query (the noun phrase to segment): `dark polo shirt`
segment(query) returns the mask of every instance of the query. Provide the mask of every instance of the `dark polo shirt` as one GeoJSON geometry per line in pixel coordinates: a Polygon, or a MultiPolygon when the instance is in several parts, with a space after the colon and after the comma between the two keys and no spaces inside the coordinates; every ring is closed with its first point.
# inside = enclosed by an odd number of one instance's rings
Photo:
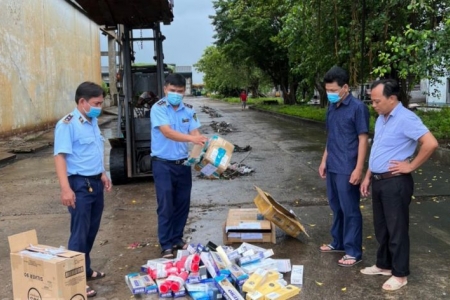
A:
{"type": "Polygon", "coordinates": [[[328,154],[326,164],[327,171],[339,174],[350,175],[356,166],[358,153],[359,137],[360,134],[368,133],[369,129],[369,111],[367,106],[360,100],[355,98],[350,93],[339,105],[330,103],[326,117],[327,139],[327,152],[328,154]]]}

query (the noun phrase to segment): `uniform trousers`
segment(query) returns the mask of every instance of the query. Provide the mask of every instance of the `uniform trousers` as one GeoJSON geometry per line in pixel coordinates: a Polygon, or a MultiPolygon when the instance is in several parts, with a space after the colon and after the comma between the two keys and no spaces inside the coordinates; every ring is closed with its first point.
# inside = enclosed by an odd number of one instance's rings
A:
{"type": "Polygon", "coordinates": [[[166,161],[152,160],[152,167],[158,206],[157,210],[158,218],[158,237],[162,250],[172,249],[173,246],[183,243],[183,233],[187,220],[189,212],[192,183],[192,174],[191,167],[166,161]]]}
{"type": "Polygon", "coordinates": [[[409,232],[409,207],[413,193],[414,187],[414,182],[411,174],[408,174],[379,180],[372,179],[372,195],[374,228],[376,237],[379,244],[376,265],[379,268],[392,270],[392,275],[399,277],[404,277],[410,275],[409,266],[410,247],[409,232]]]}
{"type": "Polygon", "coordinates": [[[96,178],[73,175],[69,177],[69,183],[71,188],[74,192],[76,197],[75,208],[69,206],[68,209],[71,215],[71,219],[70,230],[71,232],[68,244],[68,249],[71,250],[85,253],[86,269],[86,276],[90,277],[94,271],[91,268],[90,252],[92,248],[99,229],[104,206],[104,187],[100,177],[96,178]],[[92,192],[88,191],[90,186],[92,188],[92,192]]]}
{"type": "Polygon", "coordinates": [[[360,209],[360,196],[359,185],[353,185],[349,183],[350,175],[340,174],[331,172],[327,172],[326,176],[327,186],[327,194],[330,207],[333,212],[333,222],[331,230],[331,235],[333,239],[331,245],[334,249],[345,250],[346,254],[356,258],[358,261],[362,256],[362,217],[360,209]]]}

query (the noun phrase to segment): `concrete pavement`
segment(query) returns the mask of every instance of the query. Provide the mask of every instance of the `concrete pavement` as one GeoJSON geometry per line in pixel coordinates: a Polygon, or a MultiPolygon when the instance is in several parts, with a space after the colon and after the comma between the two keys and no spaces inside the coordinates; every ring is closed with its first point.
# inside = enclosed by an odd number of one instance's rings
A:
{"type": "MultiPolygon", "coordinates": [[[[277,258],[290,258],[293,264],[305,265],[304,284],[299,299],[447,299],[450,295],[449,285],[450,231],[449,216],[450,210],[448,181],[450,172],[449,165],[434,157],[414,174],[416,182],[416,194],[411,205],[411,274],[408,285],[403,289],[394,293],[382,292],[381,285],[387,278],[380,276],[361,276],[359,269],[374,264],[377,245],[373,231],[370,199],[363,199],[361,206],[364,224],[364,253],[363,262],[354,268],[340,268],[336,264],[340,254],[323,254],[318,251],[320,244],[329,242],[329,229],[331,225],[331,212],[326,202],[324,182],[318,178],[317,170],[324,144],[323,127],[301,123],[291,123],[249,110],[240,112],[240,106],[206,99],[187,99],[198,111],[201,104],[219,109],[223,117],[216,120],[231,122],[239,129],[223,137],[242,146],[249,144],[254,148],[244,162],[257,170],[254,175],[228,181],[211,181],[194,177],[191,211],[186,234],[192,241],[222,243],[221,228],[229,208],[254,207],[253,200],[257,193],[252,186],[258,185],[284,205],[294,210],[307,228],[310,238],[303,236],[298,240],[285,236],[281,231],[277,231],[277,244],[259,244],[267,248],[273,248],[277,258]]],[[[154,234],[156,213],[153,184],[147,180],[114,187],[113,192],[107,195],[104,217],[93,253],[96,268],[107,273],[107,278],[92,284],[98,292],[96,299],[129,299],[130,295],[123,281],[123,275],[136,269],[148,259],[159,256],[159,248],[154,234]],[[134,250],[127,249],[127,244],[134,241],[147,241],[147,247],[134,250]]],[[[6,166],[0,170],[0,240],[6,241],[7,235],[34,228],[38,230],[39,240],[51,245],[61,245],[67,239],[68,217],[66,210],[58,202],[59,191],[53,165],[51,146],[30,154],[20,154],[16,164],[6,166]]],[[[4,285],[0,287],[0,300],[12,299],[11,288],[8,244],[4,241],[0,246],[0,268],[4,274],[4,285]]],[[[208,127],[208,117],[199,113],[203,125],[202,132],[211,136],[212,131],[208,127]]],[[[38,136],[41,141],[51,142],[53,138],[51,130],[38,136]]],[[[117,126],[113,123],[104,123],[102,130],[106,135],[117,126]]],[[[232,159],[239,161],[245,158],[246,153],[235,153],[232,159]]],[[[289,273],[284,277],[289,280],[289,273]]]]}

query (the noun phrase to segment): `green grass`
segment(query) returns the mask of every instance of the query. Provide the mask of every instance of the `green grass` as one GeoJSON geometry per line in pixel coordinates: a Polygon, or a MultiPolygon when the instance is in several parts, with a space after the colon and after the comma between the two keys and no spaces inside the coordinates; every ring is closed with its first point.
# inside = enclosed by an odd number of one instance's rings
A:
{"type": "MultiPolygon", "coordinates": [[[[283,114],[321,122],[325,122],[326,114],[326,108],[321,108],[316,106],[301,104],[303,105],[284,105],[282,98],[248,98],[247,103],[263,110],[283,114]],[[266,100],[277,100],[280,105],[264,105],[262,102],[266,100]]],[[[438,140],[443,141],[450,140],[450,107],[445,107],[438,111],[416,111],[417,115],[421,118],[423,122],[438,140]]],[[[371,106],[369,106],[370,117],[369,130],[372,134],[374,131],[374,126],[377,116],[378,116],[371,106]]],[[[226,98],[214,97],[216,98],[229,103],[240,103],[239,98],[226,98]]]]}

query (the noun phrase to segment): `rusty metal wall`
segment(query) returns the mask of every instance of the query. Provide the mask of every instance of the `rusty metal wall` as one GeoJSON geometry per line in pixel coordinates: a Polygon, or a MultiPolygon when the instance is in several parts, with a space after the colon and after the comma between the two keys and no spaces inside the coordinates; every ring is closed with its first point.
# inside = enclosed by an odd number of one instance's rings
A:
{"type": "Polygon", "coordinates": [[[101,83],[100,51],[99,30],[98,26],[79,11],[64,0],[0,0],[0,137],[31,131],[40,130],[54,126],[55,122],[75,107],[74,94],[76,87],[82,82],[88,80],[101,83]]]}

